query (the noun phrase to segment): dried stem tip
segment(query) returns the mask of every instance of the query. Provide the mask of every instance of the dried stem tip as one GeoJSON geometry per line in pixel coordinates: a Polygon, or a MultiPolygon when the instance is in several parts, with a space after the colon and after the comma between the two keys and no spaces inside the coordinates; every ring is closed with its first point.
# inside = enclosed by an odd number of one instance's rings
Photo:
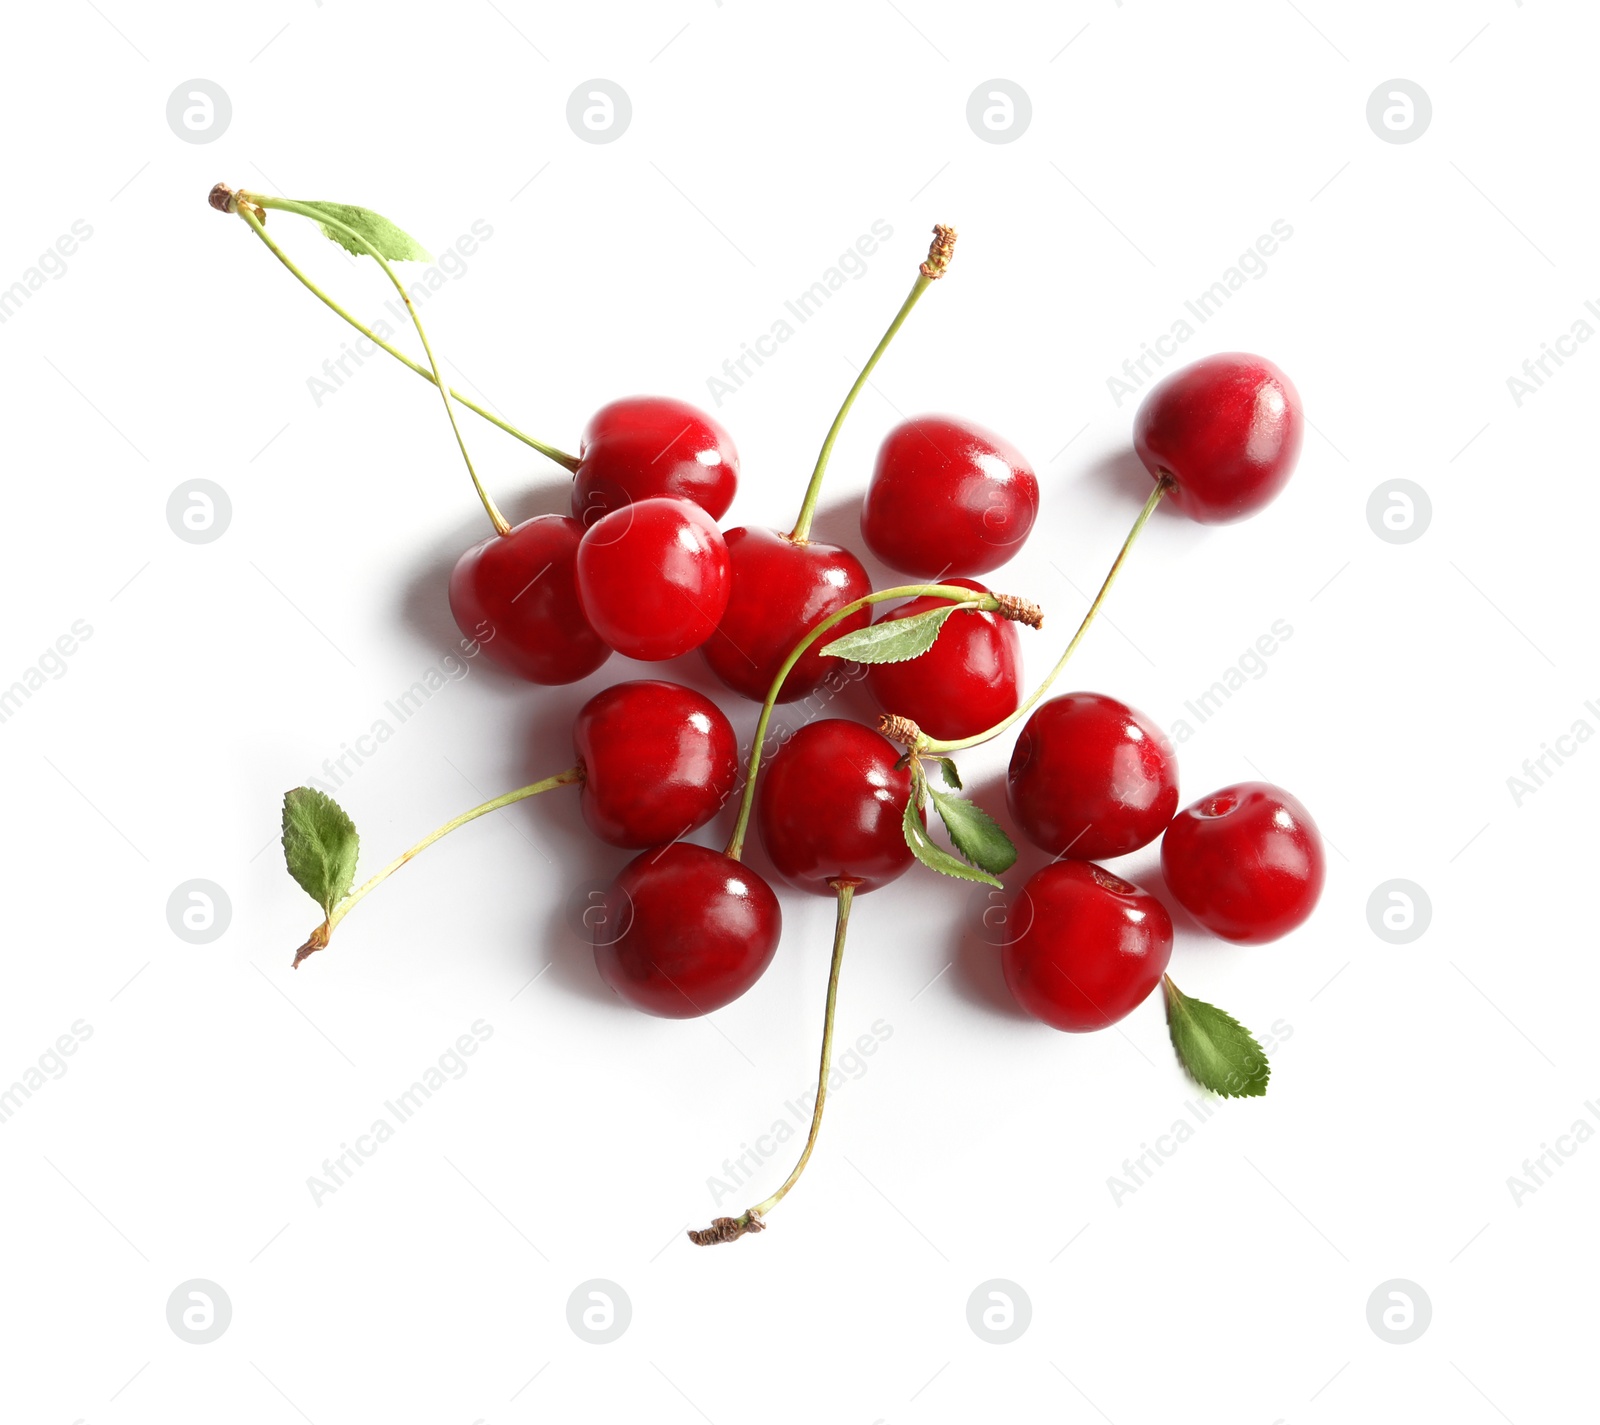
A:
{"type": "Polygon", "coordinates": [[[879,720],[880,731],[887,737],[910,748],[915,748],[922,738],[923,734],[917,723],[910,719],[899,715],[882,714],[879,720]]]}
{"type": "Polygon", "coordinates": [[[326,919],[313,932],[304,944],[297,949],[291,967],[297,969],[303,961],[316,952],[326,948],[330,941],[331,927],[326,919]]]}
{"type": "Polygon", "coordinates": [[[1023,623],[1033,629],[1041,628],[1043,615],[1039,605],[1016,596],[1004,594],[995,594],[998,605],[997,612],[1006,619],[1023,623]]]}
{"type": "Polygon", "coordinates": [[[209,205],[223,213],[230,213],[234,211],[233,203],[234,199],[233,191],[224,183],[218,182],[210,191],[208,198],[209,205]]]}
{"type": "Polygon", "coordinates": [[[956,229],[945,225],[936,225],[933,229],[934,238],[930,246],[927,260],[920,267],[921,276],[931,280],[937,279],[943,276],[951,260],[957,236],[956,229]]]}
{"type": "Polygon", "coordinates": [[[758,1213],[751,1209],[740,1218],[721,1217],[714,1219],[711,1225],[705,1229],[691,1230],[687,1233],[689,1239],[697,1245],[707,1246],[734,1241],[747,1233],[755,1233],[764,1230],[765,1224],[758,1213]]]}

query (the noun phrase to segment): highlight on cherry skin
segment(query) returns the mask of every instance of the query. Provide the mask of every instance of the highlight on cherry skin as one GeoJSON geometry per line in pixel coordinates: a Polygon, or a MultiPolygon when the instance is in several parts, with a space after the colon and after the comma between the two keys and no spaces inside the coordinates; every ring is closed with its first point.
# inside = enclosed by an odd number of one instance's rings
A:
{"type": "Polygon", "coordinates": [[[1150,718],[1116,699],[1097,693],[1074,692],[1043,702],[1031,713],[1014,747],[1007,776],[1007,803],[1013,819],[1032,843],[1050,854],[1089,861],[1116,858],[1147,845],[1163,832],[1178,809],[1179,797],[1176,754],[1168,737],[1150,718]]]}
{"type": "Polygon", "coordinates": [[[836,895],[835,883],[843,878],[855,882],[855,894],[864,894],[892,882],[909,869],[914,858],[903,833],[903,810],[911,793],[911,775],[902,764],[901,750],[880,733],[857,722],[841,719],[822,719],[802,726],[771,760],[757,789],[756,822],[762,844],[782,880],[797,889],[830,898],[836,895]]]}
{"type": "Polygon", "coordinates": [[[1300,398],[1290,379],[1267,359],[1243,353],[1223,353],[1204,358],[1165,377],[1148,392],[1134,416],[1134,446],[1139,457],[1154,478],[1169,480],[1168,502],[1199,523],[1224,523],[1243,519],[1259,511],[1280,493],[1294,470],[1303,443],[1305,422],[1300,398]]]}
{"type": "Polygon", "coordinates": [[[936,579],[948,574],[978,575],[1002,566],[1020,550],[1036,519],[1039,501],[1038,478],[1024,455],[1008,441],[978,425],[949,416],[927,415],[910,419],[891,430],[880,447],[862,507],[860,526],[863,539],[874,554],[888,566],[917,578],[936,579]]]}
{"type": "Polygon", "coordinates": [[[586,527],[618,508],[643,499],[666,496],[691,500],[717,521],[726,513],[736,493],[740,462],[732,437],[713,417],[682,401],[666,397],[636,396],[615,400],[595,412],[582,433],[571,499],[573,517],[586,527]]]}
{"type": "Polygon", "coordinates": [[[636,660],[663,661],[696,649],[709,638],[726,608],[731,588],[731,568],[726,544],[711,515],[691,501],[655,496],[629,504],[602,517],[585,532],[576,551],[576,583],[583,611],[602,640],[612,649],[636,660]]]}
{"type": "Polygon", "coordinates": [[[1171,894],[1195,920],[1223,939],[1251,945],[1276,940],[1303,924],[1315,909],[1326,879],[1326,858],[1320,831],[1301,801],[1282,789],[1259,780],[1230,785],[1189,805],[1175,817],[1163,836],[1161,855],[1162,872],[1171,894]]]}
{"type": "Polygon", "coordinates": [[[781,937],[782,915],[776,895],[762,877],[725,853],[679,840],[643,852],[621,870],[606,892],[602,916],[594,921],[594,957],[599,974],[624,1002],[651,1015],[679,1019],[701,1016],[727,1005],[751,988],[772,961],[781,937]]]}
{"type": "Polygon", "coordinates": [[[449,579],[448,594],[452,614],[461,632],[503,670],[537,684],[556,685],[578,681],[598,669],[612,654],[583,613],[576,586],[576,555],[583,530],[576,520],[550,513],[527,520],[504,535],[495,533],[463,553],[449,579]]]}
{"type": "Polygon", "coordinates": [[[1102,1029],[1128,1015],[1161,981],[1170,959],[1174,934],[1170,915],[1160,901],[1141,888],[1088,861],[1052,861],[1028,879],[1012,909],[1014,922],[1022,927],[1001,949],[1005,982],[1019,1005],[1035,1018],[1066,1032],[1087,1032],[1102,1029]]]}
{"type": "MultiPolygon", "coordinates": [[[[913,660],[869,665],[866,681],[870,693],[881,712],[911,719],[929,737],[953,740],[977,735],[1011,714],[1019,706],[1023,648],[1017,623],[996,613],[969,609],[959,611],[944,622],[931,649],[913,660]]],[[[945,600],[926,597],[909,601],[879,617],[880,624],[907,618],[944,606],[945,600]]],[[[985,586],[968,578],[943,578],[940,583],[989,593],[985,586]]]]}

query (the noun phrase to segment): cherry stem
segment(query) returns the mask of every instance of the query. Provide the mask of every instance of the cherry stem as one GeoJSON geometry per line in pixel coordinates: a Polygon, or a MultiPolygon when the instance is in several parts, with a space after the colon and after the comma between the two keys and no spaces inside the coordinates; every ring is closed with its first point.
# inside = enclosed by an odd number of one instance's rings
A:
{"type": "MultiPolygon", "coordinates": [[[[250,208],[238,207],[237,212],[285,268],[327,307],[370,341],[427,381],[437,384],[434,374],[369,328],[315,284],[272,238],[250,208]]],[[[579,464],[578,458],[534,438],[464,395],[452,386],[449,393],[458,403],[568,470],[575,472],[579,464]]]]}
{"type": "Polygon", "coordinates": [[[581,763],[556,775],[512,791],[486,802],[448,821],[403,853],[338,903],[308,940],[296,953],[294,967],[315,951],[325,948],[332,932],[353,907],[390,876],[430,846],[461,826],[489,813],[557,787],[582,782],[584,773],[581,763]]]}
{"type": "Polygon", "coordinates": [[[1029,713],[1042,698],[1063,670],[1099,612],[1134,544],[1164,495],[1174,485],[1170,476],[1162,474],[1132,526],[1095,597],[1056,665],[1024,702],[1011,714],[987,730],[963,739],[943,740],[919,736],[914,750],[923,753],[948,753],[981,744],[1001,734],[1029,713]]]}
{"type": "Polygon", "coordinates": [[[830,1077],[838,985],[854,893],[859,882],[845,877],[830,882],[837,894],[836,925],[828,983],[816,1099],[807,1141],[795,1165],[781,1186],[771,1195],[736,1218],[719,1218],[707,1229],[689,1232],[689,1238],[699,1246],[734,1240],[747,1232],[762,1230],[765,1217],[794,1187],[808,1163],[819,1135],[830,1077]]]}
{"type": "Polygon", "coordinates": [[[736,861],[740,857],[754,803],[755,789],[768,725],[787,675],[812,644],[825,633],[862,608],[885,601],[923,597],[938,597],[986,611],[1003,611],[1003,597],[953,585],[922,584],[896,587],[871,593],[844,606],[815,625],[790,652],[777,672],[764,702],[754,733],[747,777],[735,825],[724,854],[736,861]]]}
{"type": "Polygon", "coordinates": [[[954,229],[941,225],[934,227],[935,238],[910,292],[851,387],[823,442],[794,527],[789,536],[792,541],[803,544],[808,538],[816,507],[819,501],[824,477],[835,442],[854,403],[878,362],[926,289],[945,272],[950,260],[956,236],[954,229]]]}
{"type": "Polygon", "coordinates": [[[308,218],[326,228],[336,230],[358,245],[374,259],[394,286],[406,308],[419,337],[461,454],[478,495],[498,534],[508,535],[512,528],[487,492],[477,474],[456,420],[449,389],[442,377],[420,318],[404,285],[383,256],[363,235],[313,206],[287,199],[266,197],[241,190],[234,194],[234,205],[238,211],[247,211],[247,205],[290,212],[308,218]]]}

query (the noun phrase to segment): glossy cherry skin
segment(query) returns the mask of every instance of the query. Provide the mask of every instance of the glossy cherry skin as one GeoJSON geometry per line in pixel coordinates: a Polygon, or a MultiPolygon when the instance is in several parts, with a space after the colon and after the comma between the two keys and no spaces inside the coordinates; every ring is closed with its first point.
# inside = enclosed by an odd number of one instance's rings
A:
{"type": "Polygon", "coordinates": [[[1033,844],[1054,855],[1099,861],[1127,854],[1159,837],[1177,811],[1179,798],[1176,756],[1168,737],[1148,717],[1114,698],[1079,691],[1044,702],[1031,714],[1013,750],[1007,781],[1008,805],[1014,820],[1033,844]]]}
{"type": "MultiPolygon", "coordinates": [[[[732,569],[732,589],[722,621],[701,650],[714,673],[732,690],[758,702],[763,701],[782,662],[810,629],[826,616],[871,592],[870,579],[857,556],[842,547],[810,541],[797,542],[775,529],[739,527],[724,533],[732,569]]],[[[830,640],[866,626],[871,612],[864,608],[842,621],[810,647],[787,675],[778,701],[789,702],[811,695],[840,664],[838,659],[823,657],[819,649],[830,640]]]]}
{"type": "Polygon", "coordinates": [[[1263,943],[1277,939],[1302,924],[1314,910],[1325,882],[1326,862],[1321,835],[1302,803],[1283,790],[1265,782],[1242,782],[1206,796],[1180,812],[1165,832],[1161,850],[1162,873],[1173,896],[1198,922],[1222,938],[1239,943],[1263,943]]]}
{"type": "Polygon", "coordinates": [[[930,580],[947,575],[977,575],[1001,566],[1018,552],[1034,524],[1039,502],[1038,479],[1025,457],[1009,442],[975,424],[944,416],[932,415],[913,418],[894,428],[881,445],[861,511],[861,534],[871,550],[884,564],[920,579],[930,580]]]}
{"type": "Polygon", "coordinates": [[[579,464],[572,491],[572,513],[586,527],[612,511],[640,499],[668,496],[692,500],[718,521],[730,506],[736,490],[739,467],[738,454],[727,431],[709,415],[681,401],[663,397],[637,396],[614,401],[593,414],[579,442],[579,464]]]}
{"type": "Polygon", "coordinates": [[[712,517],[697,505],[682,499],[660,497],[637,501],[601,518],[584,533],[577,550],[577,588],[583,610],[598,635],[613,649],[637,660],[658,661],[673,658],[698,647],[711,635],[726,608],[731,587],[731,566],[725,542],[712,517]]]}
{"type": "Polygon", "coordinates": [[[578,712],[573,731],[574,750],[583,774],[580,801],[583,818],[597,837],[617,847],[643,848],[674,840],[710,821],[731,796],[738,779],[739,763],[736,737],[726,717],[711,700],[690,689],[666,681],[640,680],[614,684],[592,697],[578,712]]]}
{"type": "Polygon", "coordinates": [[[1063,1031],[1086,1032],[1101,1029],[1123,1018],[1147,997],[1160,981],[1170,959],[1174,931],[1169,913],[1156,897],[1090,862],[1058,861],[1045,866],[1027,881],[1013,911],[1013,922],[1023,929],[1001,949],[1004,978],[1018,1004],[1036,1018],[1063,1031]]]}
{"type": "MultiPolygon", "coordinates": [[[[866,686],[882,711],[910,718],[932,738],[952,740],[972,736],[991,727],[1016,710],[1019,705],[1022,652],[1017,624],[994,613],[963,609],[952,614],[943,625],[933,646],[920,657],[902,662],[869,665],[866,686]]],[[[914,600],[882,616],[881,623],[948,606],[946,599],[931,596],[914,600]]],[[[936,582],[987,592],[980,584],[966,578],[944,578],[936,582]]]]}
{"type": "Polygon", "coordinates": [[[549,514],[526,521],[504,536],[494,535],[461,555],[449,580],[449,601],[453,615],[464,636],[478,643],[491,660],[503,669],[538,684],[555,685],[580,680],[600,667],[612,652],[587,619],[578,596],[575,574],[577,552],[583,529],[574,519],[549,514]]]}
{"type": "Polygon", "coordinates": [[[1302,445],[1305,423],[1299,395],[1287,376],[1270,361],[1241,352],[1212,355],[1169,375],[1152,388],[1139,407],[1134,420],[1134,448],[1154,478],[1169,475],[1176,484],[1165,500],[1200,523],[1229,523],[1254,514],[1276,497],[1293,473],[1302,445]]]}
{"type": "Polygon", "coordinates": [[[804,725],[775,755],[758,783],[756,821],[762,843],[778,873],[790,886],[819,895],[834,896],[837,879],[856,881],[856,894],[864,894],[895,880],[909,868],[914,858],[905,840],[902,819],[911,792],[909,771],[895,768],[903,750],[869,727],[842,719],[824,719],[804,725]]]}
{"type": "Polygon", "coordinates": [[[594,920],[595,960],[601,977],[626,1002],[648,1013],[669,1018],[691,1018],[719,1009],[747,991],[770,964],[781,936],[782,916],[776,894],[758,874],[718,851],[680,841],[645,851],[625,866],[607,891],[603,915],[594,920]]]}

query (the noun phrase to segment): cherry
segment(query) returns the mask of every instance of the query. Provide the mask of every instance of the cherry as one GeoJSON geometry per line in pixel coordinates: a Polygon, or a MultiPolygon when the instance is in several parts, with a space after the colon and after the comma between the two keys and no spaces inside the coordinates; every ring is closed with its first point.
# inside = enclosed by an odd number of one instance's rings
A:
{"type": "MultiPolygon", "coordinates": [[[[715,675],[736,693],[761,702],[790,651],[816,622],[871,591],[870,579],[858,558],[845,548],[758,527],[738,527],[725,532],[731,568],[731,588],[727,608],[717,629],[701,649],[715,675]]],[[[837,661],[822,656],[820,642],[807,650],[786,676],[778,701],[787,702],[806,697],[819,687],[837,661]]],[[[867,625],[871,614],[864,608],[834,627],[838,637],[867,625]]]]}
{"type": "Polygon", "coordinates": [[[1173,929],[1168,911],[1153,895],[1090,862],[1057,860],[1028,879],[1013,909],[1013,920],[1024,928],[1002,948],[1003,977],[1019,1005],[1033,1016],[1062,1031],[1081,1032],[1101,1029],[1123,1018],[1149,995],[1163,976],[1171,954],[1173,929]]]}
{"type": "Polygon", "coordinates": [[[1304,418],[1299,396],[1286,374],[1266,359],[1238,352],[1208,356],[1164,378],[1147,393],[1134,418],[1134,444],[1140,459],[1155,478],[1169,480],[1171,503],[1200,523],[1223,523],[1242,519],[1260,510],[1281,491],[1293,471],[1303,442],[1304,418]]]}
{"type": "Polygon", "coordinates": [[[577,551],[583,530],[576,520],[553,514],[530,519],[503,535],[494,535],[462,554],[449,580],[449,601],[457,626],[500,667],[529,681],[549,685],[569,683],[585,677],[603,665],[612,652],[589,622],[579,601],[575,575],[577,551]]]}
{"type": "Polygon", "coordinates": [[[872,552],[888,566],[920,578],[943,579],[946,574],[976,575],[997,568],[1016,554],[1032,528],[1039,507],[1038,479],[1025,457],[1006,440],[976,425],[949,417],[932,415],[909,419],[891,431],[880,448],[861,512],[861,533],[872,552]]]}
{"type": "Polygon", "coordinates": [[[585,527],[624,505],[647,498],[670,496],[691,500],[717,520],[725,514],[735,495],[740,464],[732,438],[714,418],[684,402],[664,397],[636,396],[613,401],[593,414],[582,435],[572,496],[572,513],[585,527]]]}
{"type": "MultiPolygon", "coordinates": [[[[1019,700],[1022,653],[1017,624],[997,613],[965,609],[952,614],[943,624],[932,647],[919,657],[902,662],[870,664],[866,684],[882,711],[912,720],[930,738],[961,739],[987,729],[1016,710],[1019,700]]],[[[900,619],[950,605],[947,599],[923,596],[888,612],[878,622],[900,619]]],[[[966,578],[948,578],[938,582],[987,593],[985,586],[966,578]]]]}
{"type": "Polygon", "coordinates": [[[1168,827],[1161,848],[1162,873],[1173,896],[1202,925],[1224,939],[1242,943],[1264,943],[1278,938],[1302,924],[1315,908],[1325,882],[1326,864],[1320,832],[1304,806],[1293,796],[1269,783],[1254,781],[1235,784],[1203,798],[1181,811],[1168,827]]]}
{"type": "Polygon", "coordinates": [[[594,951],[598,972],[622,1000],[648,1013],[669,1018],[688,1018],[712,1012],[739,997],[755,983],[771,961],[779,943],[783,918],[776,895],[759,875],[723,853],[680,840],[642,853],[621,870],[606,893],[603,917],[597,918],[594,951]]]}
{"type": "Polygon", "coordinates": [[[599,692],[580,709],[574,725],[573,744],[583,777],[580,804],[585,822],[598,838],[618,847],[643,848],[671,841],[709,822],[732,794],[739,774],[736,736],[721,710],[702,694],[667,681],[640,680],[616,684],[599,692]]]}
{"type": "Polygon", "coordinates": [[[601,638],[614,650],[641,661],[659,661],[676,657],[699,646],[710,636],[726,607],[732,580],[727,547],[712,517],[698,505],[676,498],[653,497],[619,508],[591,525],[580,541],[576,557],[578,594],[585,614],[601,638]]]}
{"type": "Polygon", "coordinates": [[[1169,739],[1148,717],[1118,700],[1099,694],[1080,692],[1061,696],[1041,704],[1031,715],[1015,745],[1008,772],[1007,799],[1014,820],[1033,843],[1052,855],[1092,861],[1122,856],[1152,842],[1170,822],[1178,806],[1177,760],[1169,739]]]}
{"type": "Polygon", "coordinates": [[[802,726],[772,759],[758,790],[756,818],[762,843],[780,876],[792,887],[819,895],[834,896],[837,880],[852,880],[859,895],[895,881],[914,860],[902,827],[903,810],[910,796],[910,772],[897,766],[901,751],[881,734],[861,724],[841,719],[824,719],[802,726]]]}

